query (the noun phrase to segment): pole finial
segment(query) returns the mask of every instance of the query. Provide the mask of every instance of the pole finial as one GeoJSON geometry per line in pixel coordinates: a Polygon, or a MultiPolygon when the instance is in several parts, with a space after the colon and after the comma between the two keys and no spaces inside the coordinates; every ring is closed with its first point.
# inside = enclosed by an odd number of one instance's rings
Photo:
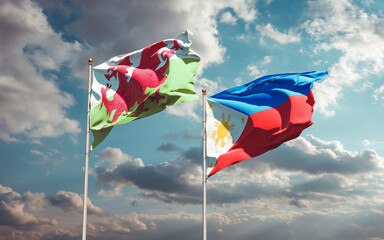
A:
{"type": "Polygon", "coordinates": [[[206,95],[206,89],[204,87],[202,90],[202,94],[205,95],[206,95]]]}
{"type": "Polygon", "coordinates": [[[93,63],[93,59],[92,58],[89,58],[88,62],[89,60],[89,65],[91,65],[93,63]]]}

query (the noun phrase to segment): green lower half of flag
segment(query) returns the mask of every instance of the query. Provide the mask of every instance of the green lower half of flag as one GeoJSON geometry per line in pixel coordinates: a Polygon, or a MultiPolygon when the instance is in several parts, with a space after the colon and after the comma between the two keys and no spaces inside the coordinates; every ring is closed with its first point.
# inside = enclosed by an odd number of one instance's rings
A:
{"type": "Polygon", "coordinates": [[[167,105],[171,105],[179,103],[188,101],[197,100],[198,98],[195,91],[195,85],[194,76],[196,75],[199,65],[199,60],[191,58],[187,58],[183,59],[171,59],[167,70],[165,74],[167,78],[163,85],[161,86],[159,94],[167,97],[167,105]]]}

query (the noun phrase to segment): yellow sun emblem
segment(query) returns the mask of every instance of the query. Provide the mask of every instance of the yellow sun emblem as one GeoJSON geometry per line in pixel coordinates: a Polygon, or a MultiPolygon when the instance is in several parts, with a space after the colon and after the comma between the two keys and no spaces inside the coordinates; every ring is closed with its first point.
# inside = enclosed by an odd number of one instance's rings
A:
{"type": "Polygon", "coordinates": [[[225,115],[226,114],[222,113],[222,122],[218,121],[215,122],[215,126],[217,127],[217,131],[213,131],[212,135],[213,137],[217,136],[217,138],[215,142],[215,145],[216,147],[219,142],[221,138],[221,147],[224,147],[225,143],[225,141],[224,139],[226,138],[231,141],[232,137],[229,131],[235,127],[235,124],[231,123],[232,124],[229,123],[231,119],[231,115],[229,114],[228,113],[227,121],[225,121],[225,115]]]}

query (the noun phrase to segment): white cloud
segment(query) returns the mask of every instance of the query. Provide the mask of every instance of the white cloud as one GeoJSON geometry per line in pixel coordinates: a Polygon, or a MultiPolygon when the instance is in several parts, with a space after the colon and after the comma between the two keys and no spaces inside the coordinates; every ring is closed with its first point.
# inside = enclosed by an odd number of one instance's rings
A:
{"type": "Polygon", "coordinates": [[[246,82],[244,81],[243,81],[241,77],[238,77],[234,79],[235,84],[238,86],[242,85],[246,82]]]}
{"type": "Polygon", "coordinates": [[[355,174],[364,174],[368,172],[378,172],[382,171],[384,160],[378,153],[370,149],[365,149],[359,152],[347,151],[343,146],[341,142],[337,141],[325,141],[310,135],[304,137],[300,137],[288,142],[280,147],[278,151],[271,151],[262,158],[269,159],[265,162],[275,163],[277,167],[293,171],[303,171],[310,174],[335,173],[345,175],[347,176],[355,174]],[[277,157],[278,152],[284,152],[284,157],[277,157]],[[288,153],[292,150],[297,153],[288,153]]]}
{"type": "Polygon", "coordinates": [[[0,6],[0,30],[8,34],[1,34],[0,39],[2,43],[0,47],[0,53],[2,57],[0,61],[0,88],[2,92],[0,99],[0,127],[1,131],[0,139],[7,142],[18,141],[19,136],[26,136],[31,138],[56,137],[67,133],[72,134],[78,134],[80,130],[78,121],[68,118],[65,110],[75,104],[73,97],[67,93],[60,90],[55,82],[56,79],[48,79],[43,76],[43,70],[56,70],[76,52],[81,48],[78,42],[70,43],[63,41],[60,34],[54,32],[48,23],[42,9],[29,0],[20,1],[1,1],[0,6]]]}
{"type": "Polygon", "coordinates": [[[262,62],[262,65],[267,65],[271,63],[273,58],[272,56],[265,56],[262,62]]]}
{"type": "Polygon", "coordinates": [[[383,144],[384,142],[375,140],[373,139],[365,139],[362,141],[360,142],[365,146],[371,146],[379,144],[383,144]]]}
{"type": "Polygon", "coordinates": [[[375,102],[379,102],[383,104],[384,104],[384,85],[381,86],[377,89],[374,91],[374,95],[373,95],[375,102]]]}
{"type": "Polygon", "coordinates": [[[96,154],[97,157],[101,159],[101,160],[96,163],[95,164],[96,167],[100,165],[105,162],[107,162],[115,168],[116,167],[121,164],[123,164],[129,162],[138,167],[144,166],[144,164],[141,158],[137,158],[133,159],[132,157],[127,154],[123,152],[118,148],[113,148],[107,147],[101,152],[96,154]]]}
{"type": "Polygon", "coordinates": [[[223,23],[232,25],[236,25],[237,21],[237,19],[233,16],[231,12],[227,11],[223,13],[220,18],[220,22],[223,23]]]}
{"type": "Polygon", "coordinates": [[[274,28],[269,22],[266,26],[258,25],[256,26],[256,30],[260,32],[261,37],[260,41],[262,42],[266,41],[263,39],[266,37],[272,40],[281,44],[285,44],[290,43],[297,42],[301,41],[301,37],[293,32],[292,30],[288,31],[288,33],[282,33],[275,29],[274,28]]]}
{"type": "MultiPolygon", "coordinates": [[[[257,64],[249,64],[247,67],[247,71],[249,72],[249,76],[251,76],[251,78],[257,78],[261,77],[266,74],[266,70],[263,70],[259,68],[262,67],[271,63],[272,61],[272,56],[265,56],[262,61],[261,61],[257,64]]],[[[239,77],[237,80],[235,78],[235,82],[240,84],[238,84],[239,86],[243,82],[239,77]]]]}
{"type": "Polygon", "coordinates": [[[247,69],[250,73],[248,74],[252,77],[255,77],[260,75],[261,73],[261,72],[256,65],[249,65],[248,64],[247,69]]]}
{"type": "MultiPolygon", "coordinates": [[[[261,77],[266,74],[266,70],[263,70],[259,68],[259,66],[251,64],[247,66],[247,70],[249,71],[249,76],[251,76],[253,78],[257,78],[261,77]]],[[[268,61],[266,62],[270,61],[267,59],[266,61],[265,59],[258,65],[263,65],[269,64],[264,62],[268,61]]],[[[248,80],[247,80],[248,82],[250,81],[248,80]]]]}
{"type": "Polygon", "coordinates": [[[204,87],[206,89],[209,94],[207,95],[210,95],[215,93],[219,91],[221,91],[222,87],[221,89],[219,85],[221,83],[220,79],[215,81],[214,80],[210,80],[206,78],[201,78],[196,81],[196,91],[197,93],[201,93],[201,91],[204,87]]]}
{"type": "Polygon", "coordinates": [[[195,113],[195,110],[199,104],[199,102],[197,101],[189,101],[191,102],[186,102],[181,104],[173,105],[166,108],[166,112],[169,114],[176,116],[183,117],[188,119],[192,119],[197,122],[200,121],[201,117],[201,116],[195,113]]]}
{"type": "Polygon", "coordinates": [[[238,18],[242,19],[247,23],[254,21],[257,16],[257,11],[255,7],[255,0],[234,0],[212,1],[199,0],[197,1],[190,1],[187,3],[181,4],[177,4],[177,0],[170,4],[174,6],[176,2],[177,7],[175,8],[177,12],[184,12],[183,19],[178,19],[187,26],[191,26],[191,29],[198,37],[194,43],[196,47],[195,49],[202,57],[202,67],[205,68],[205,64],[220,63],[224,62],[223,61],[226,48],[220,44],[218,37],[219,33],[217,27],[216,17],[222,9],[230,8],[234,11],[238,18]],[[199,11],[191,11],[191,9],[199,9],[199,11]]]}
{"type": "Polygon", "coordinates": [[[362,9],[354,5],[349,0],[331,1],[320,0],[318,1],[310,1],[308,14],[315,17],[302,25],[305,31],[318,41],[316,51],[324,50],[327,51],[334,49],[341,51],[342,55],[337,62],[329,70],[329,76],[322,82],[315,87],[318,99],[316,108],[326,115],[334,115],[335,111],[330,108],[337,104],[339,98],[342,97],[342,90],[346,87],[351,87],[359,82],[366,81],[367,77],[373,74],[378,74],[384,70],[384,34],[383,29],[384,19],[372,13],[368,13],[362,9]]]}

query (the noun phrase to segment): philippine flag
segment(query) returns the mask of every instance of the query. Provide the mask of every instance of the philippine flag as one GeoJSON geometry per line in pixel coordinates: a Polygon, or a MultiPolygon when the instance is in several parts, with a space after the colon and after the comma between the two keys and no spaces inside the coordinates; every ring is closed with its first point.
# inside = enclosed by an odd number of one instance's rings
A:
{"type": "Polygon", "coordinates": [[[311,71],[313,72],[279,74],[265,76],[257,79],[244,85],[229,89],[214,95],[208,98],[206,111],[207,117],[206,127],[207,143],[207,156],[216,158],[216,162],[208,166],[208,177],[209,177],[224,168],[247,159],[258,156],[281,145],[284,142],[298,137],[304,129],[312,125],[311,119],[315,101],[311,91],[313,82],[322,79],[327,75],[327,71],[311,71]]]}

